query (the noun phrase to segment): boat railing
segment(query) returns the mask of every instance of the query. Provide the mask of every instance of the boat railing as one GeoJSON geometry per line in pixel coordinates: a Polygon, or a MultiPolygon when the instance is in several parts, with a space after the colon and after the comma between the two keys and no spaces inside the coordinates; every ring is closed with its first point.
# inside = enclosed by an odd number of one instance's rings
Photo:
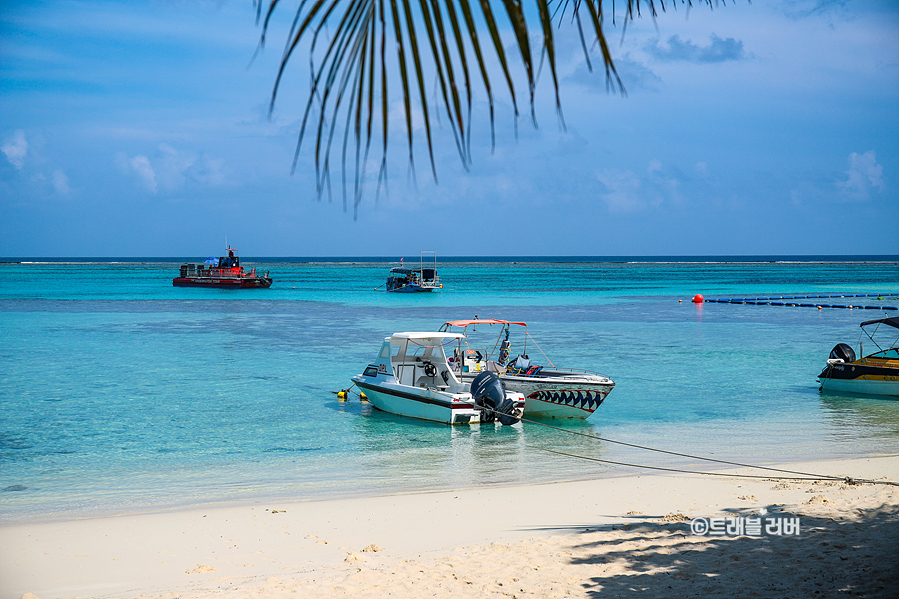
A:
{"type": "MultiPolygon", "coordinates": [[[[552,366],[550,367],[544,368],[540,371],[544,376],[549,375],[565,376],[568,375],[579,375],[583,374],[601,377],[604,378],[609,378],[607,375],[594,371],[584,369],[572,368],[559,368],[552,366]]],[[[513,364],[515,360],[511,360],[506,364],[513,364]]]]}
{"type": "MultiPolygon", "coordinates": [[[[497,362],[488,350],[483,350],[468,348],[468,351],[481,354],[481,361],[477,360],[469,354],[465,356],[464,363],[466,366],[477,363],[483,364],[482,368],[487,369],[487,362],[495,363],[501,372],[505,373],[509,366],[515,363],[516,357],[511,356],[501,365],[497,362]]],[[[545,374],[558,373],[558,376],[573,375],[579,375],[583,374],[605,378],[610,378],[605,374],[591,370],[575,368],[559,368],[553,365],[545,368],[541,371],[545,374]]],[[[460,372],[463,361],[450,358],[448,360],[452,368],[455,372],[460,372]]],[[[532,362],[531,366],[539,365],[532,362]]]]}

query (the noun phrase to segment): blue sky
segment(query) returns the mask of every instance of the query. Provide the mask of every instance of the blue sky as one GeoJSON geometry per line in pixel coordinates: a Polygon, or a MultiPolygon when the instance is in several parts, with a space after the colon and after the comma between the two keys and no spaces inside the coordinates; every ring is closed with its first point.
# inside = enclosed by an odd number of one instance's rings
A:
{"type": "MultiPolygon", "coordinates": [[[[296,174],[290,173],[308,82],[306,61],[293,61],[270,119],[267,108],[291,9],[282,11],[262,54],[252,62],[260,34],[251,1],[86,1],[0,2],[0,256],[206,256],[222,248],[226,239],[246,256],[414,256],[423,248],[444,255],[630,255],[899,254],[899,6],[895,2],[786,0],[671,9],[654,20],[645,14],[622,33],[621,20],[606,30],[628,96],[608,94],[601,69],[588,73],[575,31],[565,21],[558,30],[561,93],[566,129],[559,127],[548,70],[542,74],[537,91],[537,129],[524,110],[516,131],[509,96],[499,91],[496,106],[496,148],[492,153],[484,90],[476,85],[470,172],[462,168],[448,129],[436,132],[437,185],[432,180],[422,146],[417,149],[415,178],[411,177],[402,130],[392,127],[388,191],[376,199],[371,184],[354,220],[352,205],[344,212],[338,168],[334,168],[333,200],[317,198],[311,152],[301,153],[296,174]]],[[[392,111],[391,124],[403,122],[392,111]]]]}

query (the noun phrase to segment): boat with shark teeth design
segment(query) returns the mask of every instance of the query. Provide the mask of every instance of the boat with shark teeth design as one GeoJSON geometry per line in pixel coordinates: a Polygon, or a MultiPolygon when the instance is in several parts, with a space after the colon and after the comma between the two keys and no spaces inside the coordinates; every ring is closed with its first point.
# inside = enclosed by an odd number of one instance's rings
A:
{"type": "Polygon", "coordinates": [[[547,356],[548,367],[532,364],[527,353],[528,338],[540,350],[528,333],[526,323],[492,319],[476,319],[472,320],[448,321],[439,330],[450,332],[454,327],[461,330],[463,334],[448,361],[457,377],[464,382],[470,383],[481,372],[493,372],[500,376],[507,390],[524,394],[525,400],[525,412],[530,416],[537,416],[561,418],[587,418],[600,406],[616,384],[605,375],[591,371],[556,367],[547,356]],[[499,336],[491,349],[470,347],[471,335],[477,325],[500,325],[499,336]],[[511,344],[509,338],[511,325],[523,327],[523,340],[522,351],[514,360],[510,360],[511,344]]]}

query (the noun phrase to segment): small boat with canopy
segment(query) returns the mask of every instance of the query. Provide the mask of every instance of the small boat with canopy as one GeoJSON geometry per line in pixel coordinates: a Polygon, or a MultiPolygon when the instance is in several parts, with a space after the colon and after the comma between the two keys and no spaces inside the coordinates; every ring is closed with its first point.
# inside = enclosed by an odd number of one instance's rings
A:
{"type": "Polygon", "coordinates": [[[474,424],[498,422],[507,426],[519,422],[524,408],[524,397],[519,393],[507,392],[498,376],[492,373],[484,373],[478,378],[465,382],[461,381],[449,366],[443,347],[456,341],[463,336],[457,333],[431,332],[399,332],[385,338],[376,359],[367,366],[361,374],[351,377],[354,384],[361,389],[375,408],[398,415],[451,424],[474,424]]]}
{"type": "Polygon", "coordinates": [[[418,267],[409,268],[402,264],[403,259],[401,257],[401,266],[392,268],[389,272],[386,284],[386,291],[406,293],[415,292],[429,292],[443,287],[437,273],[437,266],[436,251],[421,251],[420,258],[420,263],[418,267]],[[423,254],[428,254],[433,257],[433,263],[429,260],[426,265],[423,254]]]}
{"type": "MultiPolygon", "coordinates": [[[[863,332],[879,350],[857,359],[855,351],[849,344],[839,343],[832,349],[826,366],[818,377],[820,391],[832,393],[854,393],[867,395],[888,396],[899,398],[899,317],[889,317],[862,322],[860,326],[863,332]]],[[[859,355],[864,355],[864,346],[861,337],[859,343],[859,355]]]]}

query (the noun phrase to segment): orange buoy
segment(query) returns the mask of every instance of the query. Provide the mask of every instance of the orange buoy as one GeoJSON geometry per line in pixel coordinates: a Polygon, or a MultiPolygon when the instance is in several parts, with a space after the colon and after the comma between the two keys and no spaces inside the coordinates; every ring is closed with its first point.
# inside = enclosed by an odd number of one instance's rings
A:
{"type": "Polygon", "coordinates": [[[701,294],[697,294],[690,300],[694,303],[703,303],[704,299],[704,298],[701,294]]]}

